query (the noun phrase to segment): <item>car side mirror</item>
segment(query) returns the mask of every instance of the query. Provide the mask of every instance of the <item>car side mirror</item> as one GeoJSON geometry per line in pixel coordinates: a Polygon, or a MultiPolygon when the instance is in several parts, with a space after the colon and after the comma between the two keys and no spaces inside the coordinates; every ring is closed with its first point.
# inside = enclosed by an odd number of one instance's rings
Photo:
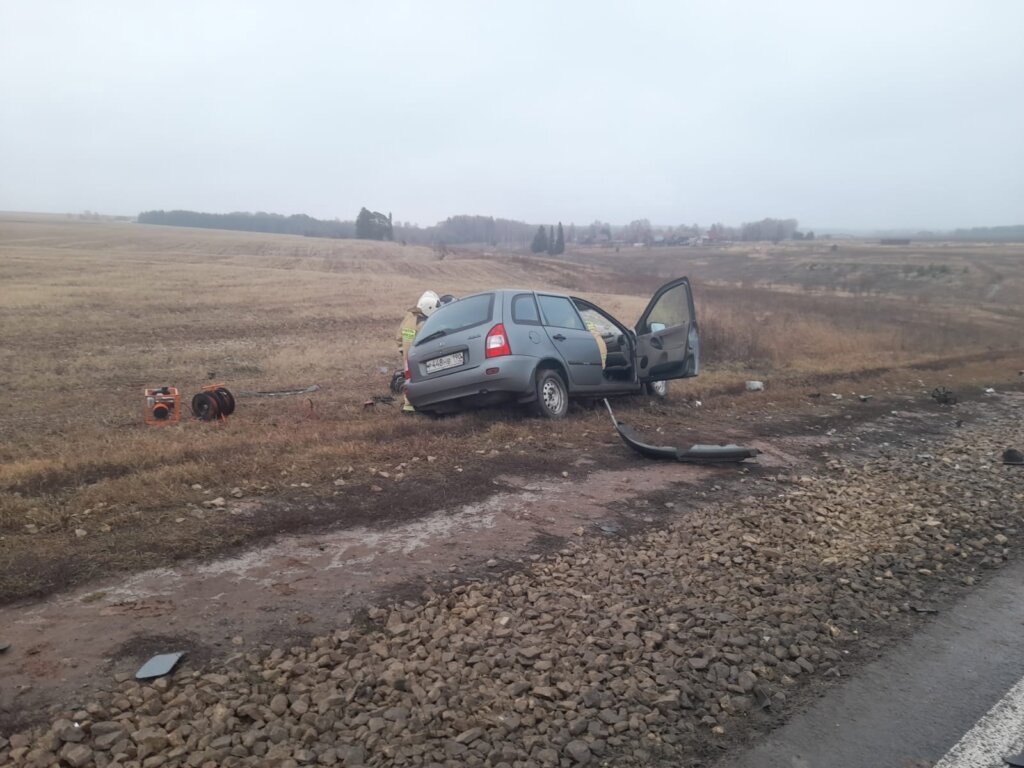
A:
{"type": "Polygon", "coordinates": [[[665,330],[667,326],[663,323],[657,322],[653,322],[655,323],[650,323],[650,332],[659,332],[665,330]]]}

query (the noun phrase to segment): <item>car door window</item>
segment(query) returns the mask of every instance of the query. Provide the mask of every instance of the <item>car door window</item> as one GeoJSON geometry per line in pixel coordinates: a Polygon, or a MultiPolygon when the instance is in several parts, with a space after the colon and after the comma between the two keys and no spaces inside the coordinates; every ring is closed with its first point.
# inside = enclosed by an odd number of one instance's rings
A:
{"type": "Polygon", "coordinates": [[[581,316],[588,330],[597,332],[602,335],[616,335],[621,333],[620,329],[604,314],[590,307],[578,307],[581,316]]]}
{"type": "Polygon", "coordinates": [[[648,331],[660,323],[662,329],[684,325],[690,321],[689,304],[689,297],[686,285],[678,285],[662,295],[651,311],[647,319],[648,331]]]}
{"type": "Polygon", "coordinates": [[[541,325],[540,315],[535,300],[531,294],[518,294],[513,298],[511,309],[513,321],[518,324],[531,325],[541,325]]]}
{"type": "Polygon", "coordinates": [[[545,325],[561,328],[581,330],[586,330],[572,303],[568,298],[542,295],[539,300],[544,319],[545,325]]]}

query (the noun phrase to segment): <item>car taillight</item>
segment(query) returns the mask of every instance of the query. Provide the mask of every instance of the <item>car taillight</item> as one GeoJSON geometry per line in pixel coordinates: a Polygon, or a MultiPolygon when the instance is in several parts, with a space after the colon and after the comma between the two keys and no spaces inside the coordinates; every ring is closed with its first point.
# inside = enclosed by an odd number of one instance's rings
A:
{"type": "Polygon", "coordinates": [[[491,329],[486,338],[485,347],[485,358],[491,358],[498,357],[512,354],[505,328],[502,324],[498,324],[491,329]]]}
{"type": "Polygon", "coordinates": [[[408,359],[405,359],[404,377],[407,381],[411,379],[411,371],[409,365],[408,359]]]}

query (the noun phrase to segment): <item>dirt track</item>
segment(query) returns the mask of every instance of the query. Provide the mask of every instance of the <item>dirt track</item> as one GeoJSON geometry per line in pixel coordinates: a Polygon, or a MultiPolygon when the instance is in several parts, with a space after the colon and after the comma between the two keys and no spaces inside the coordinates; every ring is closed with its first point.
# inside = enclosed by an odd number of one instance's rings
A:
{"type": "MultiPolygon", "coordinates": [[[[204,659],[219,656],[229,649],[302,639],[346,625],[362,610],[390,596],[419,594],[423,584],[509,569],[582,535],[615,535],[666,519],[669,508],[636,508],[631,502],[657,492],[735,479],[736,469],[636,463],[627,469],[594,470],[595,458],[580,456],[570,476],[492,477],[490,494],[483,499],[382,526],[364,525],[277,538],[270,544],[211,562],[150,570],[132,576],[109,579],[51,597],[43,602],[0,608],[5,640],[21,650],[16,663],[6,665],[2,701],[6,710],[24,712],[24,703],[58,700],[67,688],[106,678],[110,668],[128,667],[151,650],[173,646],[204,659]]],[[[792,459],[765,443],[760,467],[782,467],[792,459]]],[[[250,503],[239,502],[232,511],[242,516],[264,513],[250,503]]]]}
{"type": "MultiPolygon", "coordinates": [[[[1001,441],[1021,444],[1020,397],[1006,394],[945,410],[911,401],[879,404],[863,422],[830,439],[794,426],[769,442],[759,468],[747,471],[642,464],[615,471],[590,471],[601,453],[581,457],[571,479],[494,477],[496,493],[486,501],[383,530],[355,529],[284,539],[265,549],[203,566],[153,572],[3,613],[14,647],[2,659],[7,718],[50,701],[70,706],[68,688],[84,684],[78,705],[153,652],[185,648],[192,654],[165,694],[183,719],[208,717],[198,703],[213,694],[233,703],[217,747],[179,735],[185,752],[223,765],[366,759],[372,765],[444,763],[530,765],[699,759],[709,738],[728,745],[756,721],[785,712],[790,702],[914,623],[914,608],[945,596],[1012,555],[1022,486],[1016,469],[994,464],[1001,441]],[[420,718],[418,694],[388,682],[388,661],[422,659],[420,646],[430,662],[407,668],[426,694],[439,664],[447,664],[446,706],[420,718]],[[297,731],[304,709],[331,711],[335,695],[344,696],[344,719],[307,743],[297,731]],[[316,669],[341,671],[338,692],[318,698],[325,680],[316,669]],[[266,652],[301,635],[321,637],[287,652],[266,652]],[[389,598],[400,600],[393,611],[359,611],[389,598]],[[192,674],[222,667],[227,674],[198,681],[192,674]],[[288,711],[279,715],[273,698],[284,692],[288,711]],[[463,646],[449,664],[442,649],[463,646]],[[518,560],[540,559],[521,574],[518,560]],[[357,616],[354,630],[331,634],[357,616]],[[515,747],[507,756],[495,745],[507,742],[515,747]],[[519,728],[500,722],[514,712],[519,728]],[[447,578],[463,585],[448,593],[447,578]]],[[[151,692],[126,682],[115,697],[101,696],[86,720],[117,720],[126,735],[157,719],[151,692]]],[[[107,741],[129,758],[138,740],[107,741]]],[[[37,749],[72,749],[51,738],[32,742],[37,749]]],[[[100,732],[84,740],[92,751],[100,732]]],[[[102,761],[112,752],[89,751],[102,761]]]]}

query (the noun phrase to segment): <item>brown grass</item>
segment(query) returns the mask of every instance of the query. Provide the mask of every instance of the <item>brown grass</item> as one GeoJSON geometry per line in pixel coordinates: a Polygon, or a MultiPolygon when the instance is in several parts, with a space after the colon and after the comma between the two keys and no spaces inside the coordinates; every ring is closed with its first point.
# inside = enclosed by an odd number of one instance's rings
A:
{"type": "MultiPolygon", "coordinates": [[[[376,483],[394,483],[398,474],[414,496],[415,481],[487,461],[491,450],[529,454],[538,444],[539,424],[504,413],[467,414],[441,421],[401,418],[392,405],[363,409],[365,399],[386,392],[386,373],[399,362],[392,336],[404,311],[426,287],[459,295],[501,285],[549,288],[586,296],[625,320],[634,320],[661,279],[643,271],[642,263],[595,266],[559,261],[462,253],[440,260],[431,249],[389,244],[7,216],[0,219],[0,602],[115,569],[139,568],[183,556],[208,554],[244,541],[247,531],[202,509],[202,502],[239,487],[247,499],[336,499],[341,520],[347,504],[376,483]],[[309,398],[239,398],[238,415],[222,426],[190,422],[157,430],[142,425],[142,387],[172,384],[190,396],[212,377],[237,391],[299,388],[318,383],[322,389],[309,398]]],[[[754,374],[797,380],[812,374],[899,365],[1019,343],[1020,307],[1012,303],[955,301],[940,291],[933,297],[847,297],[734,285],[704,267],[697,290],[706,372],[699,380],[677,387],[678,397],[724,391],[754,374]]],[[[543,439],[569,445],[606,426],[601,413],[583,413],[562,424],[543,424],[543,439]]],[[[1001,252],[992,251],[1000,285],[1013,284],[1001,252]]],[[[688,271],[684,260],[650,269],[688,271]]]]}

